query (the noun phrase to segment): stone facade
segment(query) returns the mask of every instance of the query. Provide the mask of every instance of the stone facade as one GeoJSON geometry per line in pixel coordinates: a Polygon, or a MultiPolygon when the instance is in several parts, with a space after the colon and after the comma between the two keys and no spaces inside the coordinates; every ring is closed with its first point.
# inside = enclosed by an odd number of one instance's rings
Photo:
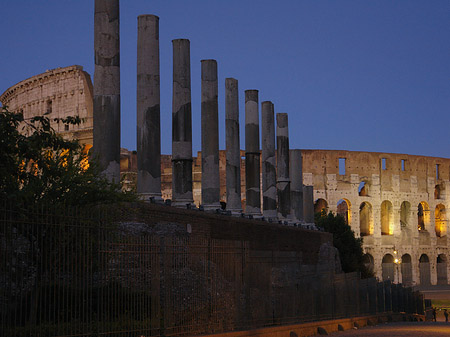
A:
{"type": "Polygon", "coordinates": [[[91,79],[88,73],[84,71],[81,66],[74,65],[69,67],[53,69],[20,82],[6,90],[0,97],[0,102],[8,107],[10,111],[18,112],[22,111],[25,119],[29,119],[37,115],[42,115],[47,112],[52,121],[52,127],[65,138],[69,139],[76,138],[83,144],[93,145],[93,88],[91,79]],[[82,120],[81,125],[72,125],[66,126],[61,123],[54,122],[52,118],[64,118],[68,116],[79,116],[82,120]]]}
{"type": "Polygon", "coordinates": [[[413,285],[448,284],[448,266],[447,262],[448,250],[448,221],[446,217],[446,210],[449,206],[450,178],[450,159],[400,154],[320,150],[302,150],[303,162],[303,184],[314,186],[315,212],[325,209],[342,214],[357,235],[363,238],[363,247],[366,254],[366,263],[372,267],[378,279],[391,279],[413,285]]]}

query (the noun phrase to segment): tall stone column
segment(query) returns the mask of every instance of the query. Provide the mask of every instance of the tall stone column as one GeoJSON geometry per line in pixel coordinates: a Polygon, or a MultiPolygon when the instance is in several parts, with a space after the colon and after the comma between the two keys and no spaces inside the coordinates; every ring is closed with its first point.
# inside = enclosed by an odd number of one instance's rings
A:
{"type": "Polygon", "coordinates": [[[119,183],[120,179],[120,49],[119,26],[119,0],[95,0],[94,21],[94,45],[95,59],[94,82],[93,115],[93,146],[94,156],[96,156],[102,172],[109,180],[119,183]]]}
{"type": "Polygon", "coordinates": [[[154,198],[161,199],[161,151],[160,128],[160,83],[159,40],[159,17],[152,15],[140,15],[138,19],[137,62],[137,167],[138,171],[137,180],[137,192],[145,199],[154,198]]]}
{"type": "Polygon", "coordinates": [[[182,207],[193,203],[192,184],[192,128],[191,105],[191,87],[190,64],[190,41],[186,39],[176,39],[172,41],[173,45],[173,89],[172,112],[172,205],[182,207]]]}
{"type": "Polygon", "coordinates": [[[201,60],[201,143],[202,151],[201,160],[202,166],[201,189],[201,193],[202,204],[205,210],[212,209],[216,209],[220,208],[220,187],[219,164],[219,146],[218,123],[218,91],[217,64],[216,60],[201,60]]]}
{"type": "Polygon", "coordinates": [[[262,170],[262,179],[263,201],[263,216],[269,218],[277,218],[277,205],[276,200],[277,196],[276,179],[276,167],[275,144],[275,133],[274,110],[274,105],[269,101],[262,102],[261,115],[261,124],[262,170]]]}
{"type": "Polygon", "coordinates": [[[314,223],[314,193],[313,186],[303,186],[303,210],[304,222],[307,223],[314,223]]]}
{"type": "Polygon", "coordinates": [[[278,217],[284,219],[289,218],[291,206],[290,203],[290,186],[289,163],[289,146],[288,123],[288,115],[285,113],[277,113],[276,117],[277,121],[277,184],[278,206],[278,217]]]}
{"type": "Polygon", "coordinates": [[[258,99],[258,90],[245,90],[245,136],[246,156],[245,161],[246,199],[246,214],[261,215],[260,185],[260,155],[259,132],[259,122],[258,99]]]}
{"type": "Polygon", "coordinates": [[[303,221],[303,185],[302,162],[302,157],[301,150],[290,150],[290,166],[291,188],[291,214],[295,220],[299,221],[303,221]]]}
{"type": "Polygon", "coordinates": [[[225,116],[226,120],[225,124],[226,142],[226,182],[227,210],[234,212],[242,212],[241,199],[241,185],[240,162],[240,147],[239,124],[239,111],[238,88],[238,81],[233,78],[225,78],[225,116]]]}

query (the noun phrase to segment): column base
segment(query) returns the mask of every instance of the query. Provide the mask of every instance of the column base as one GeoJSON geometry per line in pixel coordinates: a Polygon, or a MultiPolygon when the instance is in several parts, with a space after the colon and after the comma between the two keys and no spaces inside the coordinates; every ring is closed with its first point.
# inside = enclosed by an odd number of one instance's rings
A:
{"type": "Polygon", "coordinates": [[[209,212],[215,212],[218,208],[220,211],[221,207],[220,203],[216,203],[218,204],[205,204],[201,205],[204,211],[209,212]]]}
{"type": "Polygon", "coordinates": [[[164,203],[164,199],[163,201],[161,194],[151,193],[139,193],[138,195],[140,200],[147,202],[153,203],[162,204],[164,203]]]}
{"type": "Polygon", "coordinates": [[[189,199],[183,200],[184,199],[180,199],[176,200],[172,200],[171,205],[171,206],[179,208],[190,209],[196,209],[196,205],[194,204],[193,200],[187,200],[189,199]]]}

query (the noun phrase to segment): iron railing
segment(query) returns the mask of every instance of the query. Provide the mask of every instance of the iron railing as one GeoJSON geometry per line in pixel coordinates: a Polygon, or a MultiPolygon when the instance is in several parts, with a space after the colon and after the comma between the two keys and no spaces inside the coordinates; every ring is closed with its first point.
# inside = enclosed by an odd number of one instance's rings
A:
{"type": "Polygon", "coordinates": [[[423,300],[420,294],[399,285],[368,279],[360,279],[359,274],[316,274],[310,266],[300,265],[299,251],[281,251],[270,249],[253,249],[247,241],[223,240],[192,236],[175,224],[149,226],[143,223],[114,222],[101,212],[90,212],[68,208],[50,211],[42,209],[32,211],[0,206],[0,336],[157,336],[194,335],[311,321],[393,312],[423,313],[423,300]]]}

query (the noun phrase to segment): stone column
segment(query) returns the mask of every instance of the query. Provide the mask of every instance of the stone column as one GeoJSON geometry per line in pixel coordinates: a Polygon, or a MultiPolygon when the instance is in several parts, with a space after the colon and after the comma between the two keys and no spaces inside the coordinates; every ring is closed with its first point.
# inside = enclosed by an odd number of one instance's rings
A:
{"type": "Polygon", "coordinates": [[[96,156],[102,172],[109,180],[119,183],[120,179],[120,49],[119,26],[119,0],[95,0],[94,21],[94,45],[95,59],[94,82],[93,115],[93,146],[94,156],[96,156]]]}
{"type": "Polygon", "coordinates": [[[201,196],[202,204],[205,210],[212,209],[216,209],[220,208],[219,150],[218,119],[218,91],[217,64],[216,60],[201,60],[201,144],[202,152],[201,159],[202,167],[201,186],[202,192],[201,196]]]}
{"type": "Polygon", "coordinates": [[[177,39],[172,41],[173,45],[173,89],[172,112],[172,205],[182,207],[193,203],[192,184],[192,132],[191,109],[191,87],[190,64],[190,42],[186,39],[177,39]]]}
{"type": "Polygon", "coordinates": [[[288,115],[285,113],[277,113],[276,117],[277,121],[277,184],[278,206],[278,218],[286,219],[289,217],[291,208],[290,197],[290,186],[289,163],[289,146],[288,123],[288,115]]]}
{"type": "Polygon", "coordinates": [[[303,210],[304,222],[307,223],[314,223],[314,193],[313,186],[303,186],[303,210]]]}
{"type": "Polygon", "coordinates": [[[302,159],[301,150],[290,150],[290,166],[291,188],[291,213],[294,219],[298,221],[303,221],[303,184],[302,163],[302,159]]]}
{"type": "Polygon", "coordinates": [[[160,128],[160,89],[159,36],[159,17],[152,15],[140,15],[138,19],[137,64],[137,167],[138,171],[137,180],[137,192],[146,200],[152,197],[161,200],[161,151],[160,128]]]}
{"type": "Polygon", "coordinates": [[[260,155],[259,132],[258,92],[258,90],[245,90],[245,146],[246,156],[245,161],[246,199],[246,214],[261,215],[260,184],[260,155]]]}
{"type": "Polygon", "coordinates": [[[277,216],[277,205],[276,200],[277,196],[276,179],[276,167],[275,144],[275,133],[274,110],[274,105],[269,101],[262,102],[261,115],[261,130],[262,164],[262,179],[263,201],[263,213],[264,217],[275,219],[277,216]]]}
{"type": "Polygon", "coordinates": [[[234,212],[242,212],[241,197],[240,150],[239,119],[238,81],[233,78],[225,78],[225,116],[226,120],[225,124],[226,142],[226,182],[227,210],[234,212]]]}

